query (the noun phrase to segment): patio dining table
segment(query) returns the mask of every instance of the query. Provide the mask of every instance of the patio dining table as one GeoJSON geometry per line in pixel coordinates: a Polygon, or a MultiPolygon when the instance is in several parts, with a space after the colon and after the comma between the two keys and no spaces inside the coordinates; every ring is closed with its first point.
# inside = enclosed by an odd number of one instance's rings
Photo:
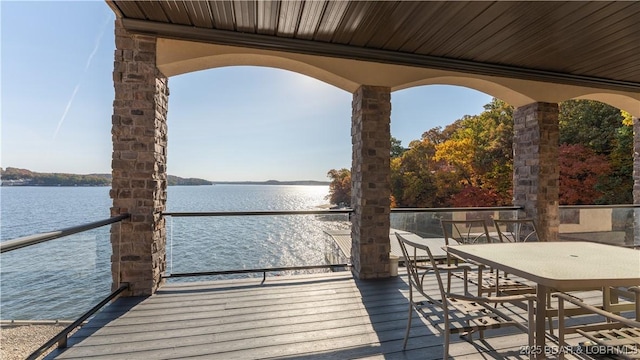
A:
{"type": "MultiPolygon", "coordinates": [[[[537,309],[546,309],[547,293],[551,288],[560,291],[570,291],[606,288],[610,286],[629,286],[640,285],[640,251],[621,247],[589,242],[532,242],[530,243],[498,243],[448,246],[446,250],[457,257],[478,262],[534,282],[537,286],[537,309]]],[[[548,347],[545,346],[545,311],[536,311],[535,328],[535,349],[527,349],[540,358],[544,358],[548,347]]]]}

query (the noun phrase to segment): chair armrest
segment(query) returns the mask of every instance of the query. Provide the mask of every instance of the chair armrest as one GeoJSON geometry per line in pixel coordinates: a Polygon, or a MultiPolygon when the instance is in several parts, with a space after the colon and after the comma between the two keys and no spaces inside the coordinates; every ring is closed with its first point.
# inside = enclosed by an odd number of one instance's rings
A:
{"type": "Polygon", "coordinates": [[[606,318],[620,323],[631,327],[640,328],[640,321],[635,321],[615,314],[594,306],[585,303],[576,298],[563,293],[556,293],[552,295],[552,296],[562,300],[567,301],[592,313],[597,314],[606,318]]]}

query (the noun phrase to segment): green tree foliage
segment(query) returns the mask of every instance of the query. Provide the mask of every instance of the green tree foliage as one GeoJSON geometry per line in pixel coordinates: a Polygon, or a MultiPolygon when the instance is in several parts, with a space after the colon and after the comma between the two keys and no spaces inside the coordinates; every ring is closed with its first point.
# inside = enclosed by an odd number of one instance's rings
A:
{"type": "Polygon", "coordinates": [[[331,203],[339,206],[343,206],[347,207],[351,206],[351,171],[345,168],[339,169],[341,170],[332,169],[326,174],[331,180],[329,187],[329,193],[326,197],[331,203]]]}
{"type": "Polygon", "coordinates": [[[404,153],[406,149],[401,145],[401,141],[392,136],[391,139],[391,146],[390,155],[392,159],[401,156],[403,152],[404,153]]]}
{"type": "Polygon", "coordinates": [[[619,109],[597,101],[589,100],[571,100],[560,103],[559,114],[560,144],[581,144],[591,149],[598,154],[610,154],[613,149],[615,142],[616,134],[622,125],[623,117],[619,109]]]}
{"type": "Polygon", "coordinates": [[[609,162],[611,166],[611,173],[607,176],[600,177],[597,187],[604,193],[599,203],[606,204],[629,204],[633,203],[633,143],[633,129],[632,124],[623,120],[623,125],[617,129],[614,139],[613,149],[609,157],[609,162]]]}

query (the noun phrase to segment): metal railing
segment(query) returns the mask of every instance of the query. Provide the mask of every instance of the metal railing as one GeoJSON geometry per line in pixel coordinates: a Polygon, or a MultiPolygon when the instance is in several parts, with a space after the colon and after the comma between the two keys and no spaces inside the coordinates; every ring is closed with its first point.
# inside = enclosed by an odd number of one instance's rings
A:
{"type": "MultiPolygon", "coordinates": [[[[94,229],[130,218],[130,214],[123,214],[112,218],[50,232],[27,236],[0,243],[0,254],[70,235],[94,229]]],[[[351,215],[354,211],[348,207],[344,209],[312,210],[302,211],[245,211],[223,212],[164,212],[162,216],[179,217],[208,217],[253,216],[309,215],[333,215],[342,214],[351,215]]],[[[263,273],[262,282],[266,281],[266,274],[270,272],[321,269],[349,268],[351,265],[347,263],[333,264],[281,267],[195,272],[183,272],[164,275],[163,278],[176,278],[198,276],[222,275],[252,273],[263,273]]],[[[27,359],[35,359],[57,342],[59,348],[66,347],[69,333],[79,326],[86,320],[127,289],[127,284],[122,284],[119,288],[110,294],[103,300],[30,355],[27,359]]],[[[395,208],[390,210],[392,215],[420,214],[431,213],[437,218],[443,213],[477,212],[481,214],[493,212],[515,217],[521,211],[522,207],[477,207],[475,208],[395,208]]],[[[630,208],[636,212],[640,205],[612,205],[610,206],[561,206],[560,209],[601,209],[606,208],[619,209],[630,208]]]]}
{"type": "MultiPolygon", "coordinates": [[[[329,215],[344,214],[351,215],[354,209],[348,208],[341,208],[339,209],[316,210],[276,211],[243,211],[221,212],[165,212],[161,215],[169,217],[222,217],[245,216],[271,216],[294,215],[329,215]]],[[[278,267],[243,269],[193,272],[173,273],[162,276],[167,279],[189,277],[241,274],[254,273],[263,273],[262,282],[266,282],[266,273],[271,272],[322,269],[342,269],[351,267],[352,264],[346,263],[319,265],[278,267]]],[[[440,213],[444,212],[448,213],[465,212],[507,212],[511,213],[523,209],[519,207],[477,207],[471,208],[467,207],[463,208],[395,208],[391,209],[391,213],[403,214],[412,213],[440,213]]]]}
{"type": "Polygon", "coordinates": [[[523,207],[513,206],[498,206],[494,207],[461,207],[439,208],[391,208],[392,213],[396,212],[401,213],[405,212],[426,213],[451,212],[470,212],[497,211],[514,211],[523,210],[523,207]]]}
{"type": "Polygon", "coordinates": [[[27,357],[27,360],[34,360],[51,347],[57,343],[59,348],[66,348],[69,333],[79,326],[83,324],[83,322],[98,311],[121,293],[129,288],[128,284],[122,283],[119,288],[112,292],[98,304],[85,313],[75,321],[69,325],[59,333],[37,349],[27,357]]]}
{"type": "MultiPolygon", "coordinates": [[[[250,216],[277,216],[300,215],[349,215],[354,211],[349,208],[341,208],[339,209],[309,210],[285,210],[263,211],[244,211],[190,212],[164,212],[162,216],[179,218],[182,217],[227,217],[250,216]]],[[[171,273],[162,276],[166,279],[192,277],[243,274],[262,273],[262,283],[266,282],[266,275],[271,272],[294,271],[303,270],[326,269],[342,269],[351,267],[350,263],[341,263],[337,264],[329,264],[298,266],[281,266],[262,268],[238,269],[211,271],[171,273]]]]}
{"type": "Polygon", "coordinates": [[[0,243],[0,253],[7,252],[34,245],[56,239],[78,233],[94,229],[130,218],[130,214],[123,214],[111,218],[81,225],[62,229],[54,231],[32,235],[22,237],[6,241],[0,243]]]}
{"type": "MultiPolygon", "coordinates": [[[[106,225],[114,224],[130,218],[130,214],[124,214],[113,217],[85,224],[70,227],[54,231],[26,236],[6,241],[0,243],[0,253],[8,252],[43,243],[71,235],[96,229],[106,225]]],[[[27,359],[36,359],[55,344],[57,343],[59,348],[63,348],[67,346],[68,335],[75,329],[84,324],[86,320],[97,312],[124,291],[128,289],[128,284],[122,283],[119,288],[112,292],[96,305],[82,315],[76,320],[67,326],[60,332],[28,356],[27,359]]]]}
{"type": "Polygon", "coordinates": [[[162,216],[183,217],[202,217],[233,216],[266,216],[289,215],[316,215],[339,214],[350,214],[354,210],[347,208],[344,209],[314,210],[303,210],[281,211],[240,211],[218,212],[163,212],[162,216]]]}
{"type": "Polygon", "coordinates": [[[353,265],[346,263],[341,264],[316,265],[302,266],[276,267],[257,269],[242,269],[232,270],[214,271],[202,272],[180,273],[173,273],[168,275],[164,275],[163,278],[169,278],[192,277],[203,276],[226,275],[252,273],[263,273],[262,283],[266,282],[266,273],[271,272],[303,270],[322,269],[337,269],[350,267],[353,265]]]}

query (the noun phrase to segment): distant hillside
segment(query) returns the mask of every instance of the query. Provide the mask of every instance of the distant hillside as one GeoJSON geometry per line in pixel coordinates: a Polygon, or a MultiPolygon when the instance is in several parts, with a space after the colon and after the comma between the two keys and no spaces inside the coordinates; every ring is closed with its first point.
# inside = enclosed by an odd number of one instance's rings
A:
{"type": "Polygon", "coordinates": [[[214,183],[212,182],[207,180],[196,178],[182,178],[177,176],[171,175],[167,175],[168,184],[169,186],[178,185],[211,185],[214,183]]]}
{"type": "MultiPolygon", "coordinates": [[[[111,185],[111,174],[89,174],[85,175],[61,173],[43,173],[33,172],[29,170],[9,167],[4,170],[0,167],[0,178],[2,181],[2,186],[107,186],[111,185]]],[[[168,175],[168,185],[212,185],[211,181],[195,178],[183,178],[171,175],[168,175]]]]}

